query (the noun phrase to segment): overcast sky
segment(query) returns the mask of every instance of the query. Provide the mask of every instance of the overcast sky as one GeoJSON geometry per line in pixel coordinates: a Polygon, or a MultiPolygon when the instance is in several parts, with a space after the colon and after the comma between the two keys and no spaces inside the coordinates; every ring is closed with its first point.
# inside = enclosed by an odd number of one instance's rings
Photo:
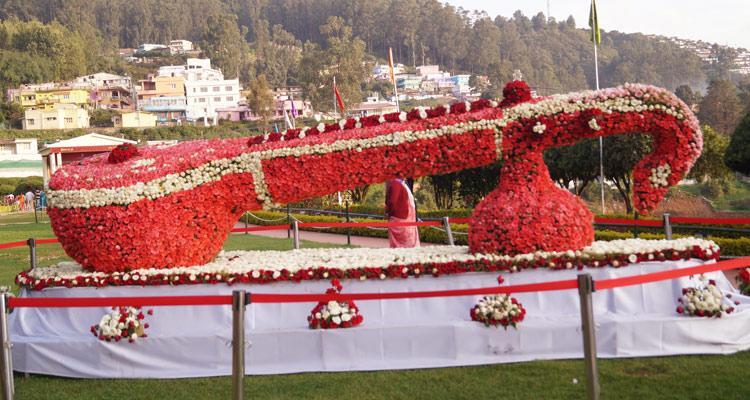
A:
{"type": "MultiPolygon", "coordinates": [[[[674,36],[750,49],[750,0],[596,0],[601,29],[631,33],[636,32],[674,36]]],[[[509,17],[519,8],[528,18],[541,11],[547,14],[547,0],[444,0],[449,3],[470,10],[484,10],[492,17],[499,15],[509,17]]],[[[573,15],[579,28],[587,27],[590,0],[550,0],[550,14],[559,21],[573,15]]]]}

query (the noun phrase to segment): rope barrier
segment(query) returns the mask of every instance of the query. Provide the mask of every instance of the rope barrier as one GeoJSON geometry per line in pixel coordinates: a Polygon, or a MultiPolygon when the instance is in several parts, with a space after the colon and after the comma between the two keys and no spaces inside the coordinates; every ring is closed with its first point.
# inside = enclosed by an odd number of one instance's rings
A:
{"type": "Polygon", "coordinates": [[[253,214],[254,213],[248,212],[246,213],[258,220],[266,222],[275,222],[288,219],[287,218],[286,216],[276,219],[265,219],[253,214]]]}
{"type": "MultiPolygon", "coordinates": [[[[250,298],[252,303],[277,303],[385,300],[415,298],[451,297],[479,295],[521,293],[566,290],[579,288],[577,278],[546,282],[479,288],[433,291],[376,293],[318,294],[282,294],[252,293],[250,298]]],[[[13,297],[8,300],[10,307],[92,307],[115,306],[177,306],[200,305],[231,305],[231,296],[165,296],[163,297],[125,297],[103,298],[21,298],[13,297]]],[[[711,272],[734,269],[750,266],[750,256],[711,264],[619,278],[595,280],[596,290],[605,290],[672,279],[711,272]]]]}
{"type": "Polygon", "coordinates": [[[285,230],[289,228],[289,225],[275,225],[263,226],[259,226],[244,228],[236,228],[231,231],[236,233],[239,232],[253,232],[264,231],[281,230],[285,230]]]}

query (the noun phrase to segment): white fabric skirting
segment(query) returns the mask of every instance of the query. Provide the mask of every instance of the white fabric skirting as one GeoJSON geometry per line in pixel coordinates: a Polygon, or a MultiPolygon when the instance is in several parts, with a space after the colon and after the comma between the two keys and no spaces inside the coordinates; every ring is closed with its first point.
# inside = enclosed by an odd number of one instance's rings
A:
{"type": "MultiPolygon", "coordinates": [[[[247,308],[246,323],[248,346],[246,357],[248,374],[272,374],[314,371],[354,371],[457,366],[582,357],[582,341],[577,290],[515,294],[528,312],[517,329],[489,328],[470,320],[469,313],[479,296],[357,302],[365,321],[359,328],[327,330],[308,330],[306,318],[314,303],[252,304],[247,308]]],[[[170,378],[229,375],[231,371],[231,308],[227,306],[200,306],[196,307],[157,307],[147,319],[149,337],[132,344],[101,342],[88,331],[109,309],[103,308],[53,309],[15,309],[9,320],[15,371],[84,378],[170,378]]],[[[733,300],[742,302],[734,313],[715,319],[680,316],[675,311],[682,288],[697,284],[694,277],[598,292],[593,295],[598,357],[606,358],[676,355],[681,354],[727,354],[750,348],[750,298],[738,294],[721,272],[708,274],[725,293],[733,293],[733,300]]],[[[330,285],[323,281],[264,285],[198,285],[158,287],[55,288],[37,292],[22,292],[27,297],[98,297],[200,295],[227,294],[236,289],[260,293],[322,293],[330,285]]],[[[396,292],[496,286],[497,273],[468,273],[463,275],[370,281],[343,281],[345,293],[366,292],[396,292]]],[[[644,262],[624,268],[586,269],[597,280],[700,265],[702,261],[644,262]]],[[[580,271],[552,271],[544,269],[504,275],[507,285],[574,278],[580,271]]]]}

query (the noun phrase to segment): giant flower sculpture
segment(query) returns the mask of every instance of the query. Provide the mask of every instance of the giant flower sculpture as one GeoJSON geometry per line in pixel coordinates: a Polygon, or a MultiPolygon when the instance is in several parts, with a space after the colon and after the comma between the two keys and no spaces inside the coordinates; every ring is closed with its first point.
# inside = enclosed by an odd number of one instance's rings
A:
{"type": "Polygon", "coordinates": [[[703,144],[698,122],[688,107],[667,90],[649,86],[635,85],[532,99],[527,85],[516,80],[508,85],[503,102],[483,100],[354,119],[252,138],[186,142],[167,147],[143,147],[119,157],[98,156],[61,168],[50,180],[49,213],[53,228],[67,253],[87,269],[103,271],[122,271],[138,268],[162,268],[206,263],[215,257],[240,214],[246,211],[328,194],[340,190],[400,177],[439,174],[480,166],[504,159],[499,186],[475,209],[469,231],[470,248],[473,252],[514,254],[579,249],[593,242],[593,217],[580,199],[554,185],[541,156],[544,149],[569,145],[586,138],[639,132],[653,136],[653,151],[634,167],[634,204],[641,213],[653,210],[666,192],[686,174],[699,155],[703,144]]]}

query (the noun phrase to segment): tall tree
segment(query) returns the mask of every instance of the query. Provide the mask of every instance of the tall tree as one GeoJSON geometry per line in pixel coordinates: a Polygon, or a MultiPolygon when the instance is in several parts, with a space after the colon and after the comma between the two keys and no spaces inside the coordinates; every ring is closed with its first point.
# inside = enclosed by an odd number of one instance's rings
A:
{"type": "Polygon", "coordinates": [[[750,175],[750,113],[747,113],[737,127],[726,150],[725,157],[726,165],[733,170],[746,175],[750,175]]]}
{"type": "Polygon", "coordinates": [[[266,126],[270,117],[273,113],[274,100],[272,92],[265,75],[260,75],[250,83],[248,90],[249,92],[247,99],[248,105],[254,114],[260,118],[264,126],[266,126]]]}
{"type": "Polygon", "coordinates": [[[703,138],[703,149],[701,155],[694,165],[689,174],[689,178],[694,178],[701,182],[709,180],[720,182],[726,181],[731,176],[731,172],[725,163],[725,156],[729,143],[729,138],[718,133],[708,125],[702,126],[703,138]]]}
{"type": "Polygon", "coordinates": [[[201,46],[206,57],[210,58],[213,64],[217,66],[224,74],[229,79],[239,77],[240,71],[244,64],[247,53],[247,42],[244,40],[246,32],[241,32],[237,21],[237,17],[232,15],[222,15],[220,16],[212,16],[208,18],[207,26],[202,36],[201,46]]]}
{"type": "Polygon", "coordinates": [[[734,130],[742,115],[743,108],[740,102],[736,88],[733,83],[727,80],[715,80],[710,83],[707,93],[700,102],[700,108],[698,117],[702,124],[707,124],[721,133],[725,135],[730,135],[734,130]]]}

